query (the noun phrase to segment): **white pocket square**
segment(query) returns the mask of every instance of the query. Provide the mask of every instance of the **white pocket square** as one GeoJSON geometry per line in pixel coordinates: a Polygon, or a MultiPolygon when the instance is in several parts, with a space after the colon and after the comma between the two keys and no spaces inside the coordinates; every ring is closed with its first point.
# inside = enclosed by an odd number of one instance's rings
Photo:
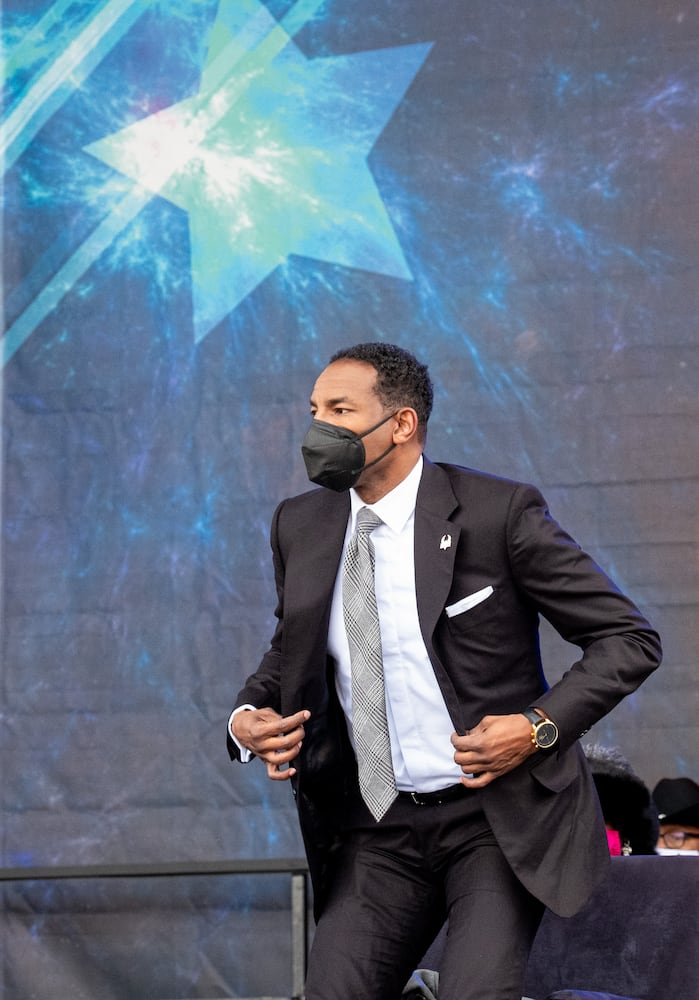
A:
{"type": "Polygon", "coordinates": [[[457,602],[444,608],[448,617],[453,617],[472,608],[485,600],[492,595],[495,590],[490,585],[463,598],[457,602]]]}

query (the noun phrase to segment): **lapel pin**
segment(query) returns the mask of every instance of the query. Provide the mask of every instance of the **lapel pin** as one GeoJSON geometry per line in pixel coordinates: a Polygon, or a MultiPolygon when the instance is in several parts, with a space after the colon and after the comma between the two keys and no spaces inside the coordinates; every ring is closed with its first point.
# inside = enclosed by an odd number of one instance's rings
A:
{"type": "Polygon", "coordinates": [[[440,550],[446,550],[451,547],[451,542],[452,542],[450,534],[444,534],[441,539],[440,544],[440,550]]]}

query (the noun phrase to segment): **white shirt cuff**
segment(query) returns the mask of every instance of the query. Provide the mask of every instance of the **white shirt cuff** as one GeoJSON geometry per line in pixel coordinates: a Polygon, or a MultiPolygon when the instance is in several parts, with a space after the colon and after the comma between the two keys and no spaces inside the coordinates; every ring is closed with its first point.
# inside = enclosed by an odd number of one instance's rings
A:
{"type": "Polygon", "coordinates": [[[240,761],[243,763],[247,763],[251,760],[253,756],[252,752],[238,741],[233,732],[231,725],[233,719],[236,714],[242,711],[251,710],[255,710],[255,706],[249,705],[242,705],[233,710],[230,715],[228,721],[228,732],[233,741],[239,749],[240,753],[240,761]]]}

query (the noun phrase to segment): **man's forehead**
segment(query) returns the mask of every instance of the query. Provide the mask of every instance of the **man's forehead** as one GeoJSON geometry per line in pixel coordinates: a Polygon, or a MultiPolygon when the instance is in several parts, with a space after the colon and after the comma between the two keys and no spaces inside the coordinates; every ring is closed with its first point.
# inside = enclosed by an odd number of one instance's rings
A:
{"type": "Polygon", "coordinates": [[[325,401],[332,400],[336,402],[358,400],[369,394],[374,394],[376,381],[376,371],[371,365],[361,362],[340,360],[327,366],[317,378],[312,395],[313,399],[319,398],[325,401]]]}

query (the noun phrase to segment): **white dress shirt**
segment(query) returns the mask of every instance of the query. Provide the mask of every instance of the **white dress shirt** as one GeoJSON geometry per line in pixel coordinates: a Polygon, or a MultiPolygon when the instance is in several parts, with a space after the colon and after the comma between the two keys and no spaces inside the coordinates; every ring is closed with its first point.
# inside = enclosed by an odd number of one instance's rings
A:
{"type": "MultiPolygon", "coordinates": [[[[423,642],[417,613],[414,564],[414,519],[416,499],[424,462],[421,456],[414,468],[400,484],[375,504],[365,505],[354,489],[350,489],[351,511],[332,599],[327,649],[335,662],[336,688],[353,743],[350,651],[344,623],[342,603],[342,568],[346,547],[353,531],[358,510],[368,505],[384,521],[370,534],[375,551],[375,587],[380,624],[388,725],[395,778],[399,790],[425,792],[437,790],[457,783],[463,774],[453,757],[454,750],[450,740],[454,728],[423,642]]],[[[248,762],[252,754],[233,738],[241,751],[241,761],[248,762]]],[[[247,704],[231,712],[228,729],[236,712],[255,707],[247,704]]]]}
{"type": "Polygon", "coordinates": [[[370,534],[375,550],[375,588],[380,625],[388,723],[394,772],[398,790],[433,791],[457,783],[463,772],[453,759],[454,750],[449,739],[454,729],[421,636],[416,604],[414,558],[414,519],[416,498],[424,463],[421,456],[411,473],[394,489],[375,504],[366,505],[354,490],[350,490],[351,512],[332,600],[328,642],[328,649],[336,664],[336,688],[352,740],[351,664],[342,606],[342,566],[345,550],[354,528],[356,514],[361,507],[368,506],[384,521],[370,534]]]}

